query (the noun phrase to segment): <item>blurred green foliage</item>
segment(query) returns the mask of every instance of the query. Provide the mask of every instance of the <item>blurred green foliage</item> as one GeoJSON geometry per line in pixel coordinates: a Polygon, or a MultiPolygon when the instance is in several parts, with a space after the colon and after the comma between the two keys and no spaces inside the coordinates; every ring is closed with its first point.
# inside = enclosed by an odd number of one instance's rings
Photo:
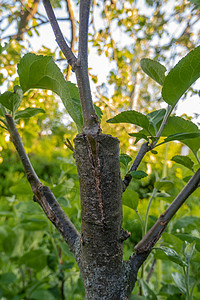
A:
{"type": "MultiPolygon", "coordinates": [[[[197,6],[181,0],[178,4],[174,1],[170,15],[165,5],[171,1],[146,1],[146,7],[151,10],[150,16],[139,12],[133,0],[125,1],[100,1],[91,9],[96,10],[104,21],[96,30],[91,28],[90,41],[100,55],[104,55],[111,61],[116,61],[103,85],[98,86],[97,76],[90,74],[97,87],[97,105],[103,110],[102,125],[103,131],[119,137],[121,153],[127,153],[131,158],[135,158],[138,148],[128,133],[137,131],[134,125],[111,125],[105,122],[115,114],[130,108],[146,113],[159,108],[160,99],[160,88],[140,71],[140,58],[147,57],[158,60],[166,66],[191,49],[198,43],[198,31],[194,29],[199,11],[197,6]],[[178,37],[171,34],[166,26],[170,21],[177,25],[183,24],[184,28],[178,37]],[[116,41],[120,32],[128,37],[127,43],[123,44],[116,41]],[[111,96],[105,86],[109,83],[114,91],[111,96]],[[140,91],[138,95],[135,86],[139,86],[140,91]],[[117,36],[112,28],[117,28],[117,36]],[[167,41],[163,43],[163,35],[167,41]]],[[[6,131],[0,128],[0,300],[39,299],[69,299],[76,300],[85,298],[83,284],[75,261],[67,246],[37,204],[32,201],[32,193],[26,179],[22,166],[6,131]]],[[[50,187],[64,210],[79,230],[80,228],[80,207],[78,178],[75,163],[71,152],[63,143],[68,138],[72,143],[76,133],[76,128],[69,117],[64,111],[61,102],[51,91],[39,90],[29,90],[24,97],[20,108],[38,107],[47,112],[30,119],[19,120],[18,129],[22,137],[26,150],[41,181],[50,187]]],[[[200,258],[199,189],[188,200],[172,220],[156,247],[167,247],[173,249],[181,259],[189,265],[189,274],[187,278],[187,270],[172,260],[163,251],[153,250],[141,271],[138,283],[132,294],[131,299],[186,299],[187,279],[189,278],[189,289],[195,299],[200,299],[200,258]],[[195,251],[187,249],[195,244],[195,251]]],[[[147,207],[156,182],[164,179],[174,183],[158,191],[153,199],[147,221],[147,229],[151,227],[160,214],[166,209],[193,173],[184,166],[170,160],[175,155],[180,155],[184,149],[181,143],[173,142],[168,145],[161,145],[158,149],[158,153],[148,153],[139,168],[149,175],[139,180],[134,178],[128,189],[137,194],[137,201],[128,206],[123,206],[123,228],[131,232],[131,236],[124,244],[124,259],[128,259],[133,252],[134,247],[141,239],[144,233],[144,224],[147,207]]],[[[46,17],[39,13],[31,19],[28,25],[28,39],[25,32],[23,41],[19,41],[13,36],[1,41],[0,54],[0,84],[4,89],[12,90],[15,85],[20,84],[16,74],[17,63],[24,54],[31,50],[31,35],[40,34],[39,26],[31,29],[46,17]]],[[[0,12],[3,20],[0,24],[1,35],[7,36],[6,30],[10,26],[15,29],[21,18],[20,11],[25,10],[20,1],[2,1],[0,12]]],[[[63,56],[57,48],[54,52],[44,45],[37,54],[50,55],[62,62],[63,56]]],[[[121,161],[121,176],[123,177],[132,163],[128,159],[125,164],[121,161]]],[[[52,1],[55,8],[65,7],[65,1],[52,1]]],[[[194,160],[193,154],[189,152],[188,157],[194,160]]],[[[62,71],[66,75],[66,64],[62,71]]],[[[74,11],[78,2],[74,1],[74,11]]],[[[194,94],[199,92],[192,89],[194,94]]],[[[31,4],[32,0],[24,4],[31,4]]],[[[194,170],[198,167],[194,165],[194,170]]]]}

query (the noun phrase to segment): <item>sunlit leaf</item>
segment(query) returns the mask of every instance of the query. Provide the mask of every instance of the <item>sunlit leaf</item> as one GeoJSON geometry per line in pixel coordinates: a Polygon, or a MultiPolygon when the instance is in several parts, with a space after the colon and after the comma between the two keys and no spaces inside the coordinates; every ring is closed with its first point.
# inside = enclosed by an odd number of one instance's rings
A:
{"type": "Polygon", "coordinates": [[[127,123],[136,125],[141,127],[149,131],[149,121],[147,117],[141,113],[133,110],[129,110],[131,111],[125,111],[108,120],[107,122],[110,123],[127,123]]]}
{"type": "Polygon", "coordinates": [[[79,130],[81,130],[82,124],[82,119],[80,102],[75,87],[72,83],[66,82],[61,71],[50,56],[36,55],[32,53],[28,53],[21,59],[18,65],[18,72],[21,86],[24,92],[28,91],[30,89],[36,88],[47,89],[51,90],[57,94],[61,99],[66,109],[72,118],[75,122],[79,130]]]}
{"type": "Polygon", "coordinates": [[[122,204],[134,210],[137,209],[138,204],[139,200],[139,196],[138,196],[137,192],[133,191],[134,190],[127,189],[123,194],[122,204]]]}
{"type": "Polygon", "coordinates": [[[21,103],[23,96],[23,92],[20,86],[15,86],[14,88],[14,92],[12,92],[8,91],[0,95],[0,103],[5,107],[11,111],[13,113],[17,110],[21,103]]]}
{"type": "Polygon", "coordinates": [[[161,179],[160,181],[155,182],[154,187],[158,190],[162,190],[166,191],[172,188],[174,184],[173,182],[165,179],[161,179]]]}
{"type": "MultiPolygon", "coordinates": [[[[200,133],[200,131],[197,126],[197,125],[192,122],[176,116],[173,116],[169,118],[166,126],[163,131],[162,136],[167,137],[171,135],[181,133],[179,134],[192,133],[200,133]]],[[[181,141],[186,145],[193,151],[196,153],[200,147],[200,137],[196,137],[196,138],[185,139],[181,141]]]]}
{"type": "Polygon", "coordinates": [[[186,91],[200,76],[200,46],[199,46],[187,54],[184,58],[182,58],[179,62],[169,73],[166,77],[163,85],[162,94],[163,99],[169,104],[173,106],[175,106],[177,102],[186,91]]]}
{"type": "Polygon", "coordinates": [[[21,118],[24,119],[32,117],[40,113],[45,113],[45,111],[43,109],[39,108],[34,108],[28,107],[30,108],[27,108],[23,110],[17,111],[15,115],[15,118],[16,120],[21,118]]]}
{"type": "Polygon", "coordinates": [[[165,79],[165,75],[166,69],[163,65],[158,62],[155,61],[147,58],[145,58],[141,60],[140,64],[143,71],[154,80],[161,85],[163,85],[165,79]]]}

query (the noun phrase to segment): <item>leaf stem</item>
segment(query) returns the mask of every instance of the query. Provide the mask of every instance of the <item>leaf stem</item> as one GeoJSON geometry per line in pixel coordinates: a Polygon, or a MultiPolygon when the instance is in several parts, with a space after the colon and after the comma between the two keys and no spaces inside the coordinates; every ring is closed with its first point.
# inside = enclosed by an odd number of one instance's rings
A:
{"type": "Polygon", "coordinates": [[[161,136],[162,133],[167,123],[169,117],[174,107],[170,105],[168,105],[166,112],[160,127],[156,135],[156,139],[157,138],[155,142],[154,140],[152,147],[153,145],[152,149],[154,148],[157,143],[157,142],[161,136]]]}
{"type": "Polygon", "coordinates": [[[157,190],[158,189],[154,188],[152,193],[151,194],[150,200],[149,200],[146,213],[145,217],[144,226],[144,236],[147,232],[148,218],[151,205],[154,198],[157,192],[157,190]]]}
{"type": "Polygon", "coordinates": [[[125,176],[123,180],[123,192],[125,191],[129,184],[132,178],[130,172],[136,171],[138,167],[145,155],[150,149],[149,143],[147,142],[146,142],[142,144],[140,149],[133,163],[130,168],[128,173],[125,176]]]}
{"type": "Polygon", "coordinates": [[[45,213],[49,219],[54,225],[61,234],[66,242],[69,246],[71,251],[76,255],[77,247],[76,241],[79,240],[80,242],[80,237],[78,232],[75,227],[72,223],[68,218],[60,206],[55,197],[51,191],[48,186],[43,186],[34,170],[26,152],[22,141],[15,124],[13,117],[10,115],[6,114],[6,118],[8,126],[8,129],[10,133],[12,141],[19,155],[21,161],[24,167],[25,172],[28,180],[30,184],[34,195],[33,200],[39,203],[45,213]]]}

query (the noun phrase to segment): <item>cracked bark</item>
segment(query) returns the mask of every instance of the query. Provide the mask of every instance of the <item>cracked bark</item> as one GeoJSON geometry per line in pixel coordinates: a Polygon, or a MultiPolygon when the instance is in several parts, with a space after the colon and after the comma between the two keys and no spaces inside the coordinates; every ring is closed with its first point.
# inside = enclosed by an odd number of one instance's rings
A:
{"type": "Polygon", "coordinates": [[[87,299],[126,299],[125,284],[127,274],[125,266],[123,262],[123,239],[122,220],[122,184],[120,174],[119,147],[119,141],[115,138],[109,135],[99,134],[94,137],[92,141],[85,134],[80,134],[75,139],[75,156],[79,177],[81,197],[81,265],[80,269],[86,290],[87,299]]]}

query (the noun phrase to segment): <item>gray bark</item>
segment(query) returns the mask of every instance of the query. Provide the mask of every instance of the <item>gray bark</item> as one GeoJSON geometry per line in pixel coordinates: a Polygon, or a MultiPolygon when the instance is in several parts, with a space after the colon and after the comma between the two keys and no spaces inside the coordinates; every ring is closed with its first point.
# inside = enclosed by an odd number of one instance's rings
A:
{"type": "Polygon", "coordinates": [[[126,299],[125,287],[128,274],[123,259],[123,241],[129,235],[122,228],[122,183],[120,175],[119,146],[119,141],[115,138],[109,135],[99,134],[94,137],[81,134],[75,138],[75,156],[79,177],[81,197],[81,208],[82,212],[81,217],[81,241],[80,268],[86,291],[87,299],[126,299]]]}

